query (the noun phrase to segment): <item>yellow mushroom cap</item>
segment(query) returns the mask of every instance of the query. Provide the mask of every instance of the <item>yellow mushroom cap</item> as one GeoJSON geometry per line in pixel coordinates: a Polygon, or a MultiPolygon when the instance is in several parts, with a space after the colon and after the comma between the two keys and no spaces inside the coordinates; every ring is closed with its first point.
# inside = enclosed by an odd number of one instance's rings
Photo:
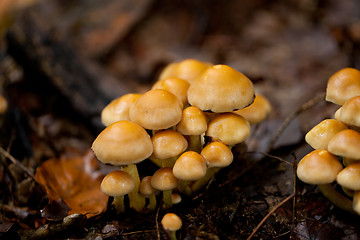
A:
{"type": "Polygon", "coordinates": [[[183,104],[175,95],[165,90],[159,89],[154,89],[145,93],[131,106],[129,114],[132,121],[136,122],[140,125],[146,129],[155,130],[166,129],[171,127],[177,124],[181,120],[183,104]]]}
{"type": "Polygon", "coordinates": [[[332,75],[329,79],[327,84],[326,95],[326,101],[332,102],[339,105],[342,105],[349,99],[356,96],[360,96],[360,71],[356,69],[352,68],[344,68],[337,72],[332,75]]]}
{"type": "Polygon", "coordinates": [[[360,163],[352,163],[343,169],[337,176],[337,181],[341,186],[351,190],[358,191],[360,190],[360,163]]]}
{"type": "Polygon", "coordinates": [[[153,151],[153,146],[150,137],[144,128],[136,123],[129,121],[123,120],[114,123],[105,128],[97,137],[92,144],[92,148],[98,160],[106,164],[121,165],[135,164],[142,161],[150,156],[153,151]]]}
{"type": "Polygon", "coordinates": [[[212,66],[212,64],[210,63],[200,61],[193,59],[186,59],[179,62],[172,63],[167,66],[161,73],[159,77],[159,81],[160,80],[171,77],[176,77],[182,79],[183,79],[191,84],[197,79],[199,75],[203,73],[208,67],[212,66]]]}
{"type": "Polygon", "coordinates": [[[204,112],[202,112],[199,108],[192,106],[191,106],[184,109],[183,112],[181,120],[176,126],[176,131],[184,135],[200,135],[206,131],[207,129],[207,117],[204,112]]]}
{"type": "Polygon", "coordinates": [[[239,115],[232,113],[222,113],[217,116],[208,124],[208,128],[205,135],[211,137],[215,140],[217,139],[221,141],[227,145],[234,145],[243,142],[250,134],[250,125],[245,118],[239,115]]]}
{"type": "Polygon", "coordinates": [[[197,180],[205,176],[207,168],[205,159],[198,153],[193,151],[187,151],[182,154],[176,161],[173,168],[173,174],[174,174],[176,178],[181,179],[179,180],[192,181],[197,180]]]}
{"type": "Polygon", "coordinates": [[[182,222],[181,220],[176,214],[172,213],[168,213],[164,215],[161,221],[161,223],[164,229],[168,231],[175,231],[179,230],[182,226],[182,222]]]}
{"type": "Polygon", "coordinates": [[[271,111],[271,106],[269,102],[264,96],[260,95],[256,95],[253,103],[250,105],[244,108],[234,111],[234,113],[240,115],[246,119],[250,124],[255,124],[260,122],[264,120],[268,116],[271,111]]]}
{"type": "Polygon", "coordinates": [[[188,90],[188,101],[190,105],[195,106],[204,111],[221,112],[229,112],[249,106],[254,100],[254,88],[252,83],[245,75],[226,65],[216,65],[209,68],[194,82],[190,86],[188,90]]]}
{"type": "Polygon", "coordinates": [[[163,167],[163,168],[158,169],[153,175],[151,178],[151,183],[152,187],[161,191],[164,191],[173,189],[177,187],[179,182],[177,178],[174,175],[172,171],[172,168],[167,167],[163,167]]]}
{"type": "Polygon", "coordinates": [[[120,170],[115,170],[106,175],[103,179],[100,187],[102,192],[109,196],[115,197],[119,196],[123,196],[131,192],[135,187],[135,183],[131,176],[127,173],[120,170]]]}
{"type": "Polygon", "coordinates": [[[156,191],[156,189],[152,187],[151,182],[151,176],[147,176],[143,178],[140,183],[139,192],[144,195],[147,196],[155,193],[156,191]]]}
{"type": "Polygon", "coordinates": [[[328,144],[332,137],[337,133],[348,128],[345,124],[337,120],[333,119],[325,119],[315,126],[306,134],[305,139],[306,141],[312,148],[317,149],[323,149],[327,150],[328,148],[328,144]]]}
{"type": "Polygon", "coordinates": [[[169,129],[165,130],[162,130],[155,133],[151,138],[153,145],[153,153],[151,157],[153,157],[159,159],[165,159],[169,158],[174,157],[185,151],[188,146],[188,143],[184,136],[177,132],[173,130],[169,129]]]}
{"type": "Polygon", "coordinates": [[[336,180],[337,175],[343,168],[341,164],[336,157],[326,150],[314,150],[302,158],[298,165],[297,170],[297,175],[300,180],[306,183],[311,184],[324,184],[331,183],[336,180]]]}
{"type": "Polygon", "coordinates": [[[101,120],[104,125],[107,126],[117,121],[124,120],[130,120],[129,114],[129,110],[131,106],[141,95],[142,94],[130,93],[117,98],[112,101],[102,110],[101,115],[101,120]]]}
{"type": "Polygon", "coordinates": [[[340,121],[340,116],[342,108],[341,106],[340,108],[338,108],[334,114],[334,118],[339,121],[340,121]]]}
{"type": "Polygon", "coordinates": [[[220,142],[212,142],[205,146],[201,152],[201,154],[204,158],[209,168],[214,167],[225,167],[231,164],[233,160],[233,155],[229,147],[224,144],[220,142]]]}
{"type": "Polygon", "coordinates": [[[346,101],[342,107],[341,108],[340,117],[340,121],[344,122],[346,124],[351,126],[355,126],[360,127],[360,96],[356,96],[346,101]]]}
{"type": "Polygon", "coordinates": [[[343,157],[350,158],[356,160],[356,159],[360,159],[360,133],[354,130],[350,129],[346,129],[335,134],[329,142],[328,146],[328,150],[333,154],[343,157]]]}
{"type": "Polygon", "coordinates": [[[170,77],[172,78],[166,78],[158,81],[153,85],[152,89],[161,89],[166,90],[172,93],[176,96],[182,101],[183,105],[187,105],[187,92],[190,85],[188,82],[182,79],[174,77],[170,77]]]}

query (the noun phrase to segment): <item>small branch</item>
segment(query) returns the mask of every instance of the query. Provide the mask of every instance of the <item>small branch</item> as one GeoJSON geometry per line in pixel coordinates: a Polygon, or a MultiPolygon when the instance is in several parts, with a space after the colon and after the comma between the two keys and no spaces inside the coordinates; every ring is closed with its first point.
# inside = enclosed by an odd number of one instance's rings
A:
{"type": "Polygon", "coordinates": [[[13,163],[23,170],[28,176],[35,180],[35,178],[32,172],[27,168],[23,165],[22,166],[21,162],[16,159],[7,151],[1,147],[0,148],[0,153],[10,160],[13,163]]]}
{"type": "Polygon", "coordinates": [[[253,231],[249,236],[247,239],[248,240],[250,240],[256,233],[269,217],[280,207],[285,203],[295,196],[295,195],[293,192],[291,195],[286,198],[272,209],[263,219],[256,227],[253,231]]]}
{"type": "MultiPolygon", "coordinates": [[[[158,219],[160,207],[159,208],[158,206],[155,219],[156,225],[157,239],[160,240],[161,240],[159,226],[158,219]]],[[[161,204],[159,204],[159,206],[163,205],[161,204]]]]}

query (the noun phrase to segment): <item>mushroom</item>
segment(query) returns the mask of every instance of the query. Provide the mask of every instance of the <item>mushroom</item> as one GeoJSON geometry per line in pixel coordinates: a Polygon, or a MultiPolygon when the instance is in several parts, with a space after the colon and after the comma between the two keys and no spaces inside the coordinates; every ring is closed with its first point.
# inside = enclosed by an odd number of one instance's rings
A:
{"type": "Polygon", "coordinates": [[[207,169],[206,175],[202,178],[196,181],[195,182],[191,187],[192,191],[194,192],[202,188],[220,169],[230,165],[232,163],[233,159],[233,154],[229,147],[221,142],[212,142],[207,145],[204,148],[201,152],[201,155],[205,160],[208,168],[207,169]]]}
{"type": "Polygon", "coordinates": [[[168,129],[166,130],[162,130],[155,133],[151,138],[153,145],[153,153],[150,157],[151,160],[161,167],[172,167],[174,164],[178,156],[187,149],[188,143],[184,136],[172,129],[168,129]]]}
{"type": "Polygon", "coordinates": [[[202,141],[201,136],[207,129],[207,118],[204,112],[203,112],[198,108],[193,106],[189,106],[191,107],[188,107],[183,110],[182,117],[180,121],[176,126],[176,131],[184,135],[188,136],[189,140],[189,144],[188,149],[193,151],[200,152],[202,148],[202,141]]]}
{"type": "Polygon", "coordinates": [[[129,114],[129,110],[131,106],[142,94],[130,93],[122,96],[113,100],[102,110],[101,115],[101,120],[104,125],[107,126],[117,121],[124,120],[130,120],[129,114]]]}
{"type": "Polygon", "coordinates": [[[163,197],[164,207],[169,209],[172,205],[172,190],[176,188],[178,186],[179,182],[177,178],[173,175],[172,168],[166,167],[164,167],[159,169],[155,172],[151,178],[151,183],[152,187],[163,192],[163,197]]]}
{"type": "Polygon", "coordinates": [[[360,96],[360,71],[356,69],[352,68],[344,68],[337,72],[332,75],[329,79],[327,84],[326,95],[326,101],[334,103],[338,105],[342,105],[349,99],[356,96],[360,96]]]}
{"type": "Polygon", "coordinates": [[[332,137],[337,133],[348,128],[345,124],[337,120],[333,119],[325,119],[315,126],[306,134],[305,139],[306,141],[312,148],[317,149],[323,149],[327,150],[328,148],[328,144],[332,137]]]}
{"type": "Polygon", "coordinates": [[[360,127],[360,96],[356,96],[346,101],[342,107],[341,108],[339,119],[341,121],[350,126],[354,126],[358,128],[360,127]]]}
{"type": "Polygon", "coordinates": [[[359,215],[360,215],[360,191],[356,191],[353,196],[353,209],[355,212],[356,213],[359,215]]]}
{"type": "Polygon", "coordinates": [[[340,208],[352,212],[352,205],[351,201],[338,192],[334,188],[331,184],[335,181],[338,174],[343,168],[341,164],[335,156],[326,150],[314,150],[302,158],[299,163],[297,169],[297,175],[300,180],[306,183],[311,184],[316,184],[325,197],[327,197],[332,203],[340,208]]]}
{"type": "Polygon", "coordinates": [[[178,231],[182,226],[182,222],[180,218],[176,214],[172,213],[168,213],[164,215],[161,221],[161,223],[164,229],[167,233],[170,239],[171,240],[176,240],[176,231],[178,231]]]}
{"type": "Polygon", "coordinates": [[[135,187],[135,183],[131,176],[125,172],[119,170],[115,170],[106,175],[103,179],[100,187],[102,192],[109,196],[114,197],[114,201],[113,201],[117,214],[119,214],[125,211],[124,198],[124,196],[128,194],[132,191],[133,191],[135,187]]]}
{"type": "Polygon", "coordinates": [[[333,154],[339,156],[352,159],[355,160],[360,160],[360,133],[354,130],[350,129],[346,129],[339,132],[333,136],[329,142],[328,146],[328,150],[333,154]]]}
{"type": "Polygon", "coordinates": [[[190,86],[188,90],[188,100],[190,105],[197,107],[203,111],[222,112],[229,112],[249,106],[253,102],[255,97],[253,84],[245,75],[226,65],[215,65],[205,70],[201,76],[194,82],[190,86]]]}
{"type": "Polygon", "coordinates": [[[239,143],[243,142],[250,134],[250,125],[246,119],[239,115],[232,113],[222,113],[217,116],[208,124],[208,128],[205,134],[206,136],[210,137],[215,141],[220,141],[227,145],[232,146],[239,143]]]}
{"type": "Polygon", "coordinates": [[[211,65],[213,64],[193,59],[186,59],[179,62],[172,63],[165,67],[161,73],[159,77],[159,81],[160,80],[171,77],[176,77],[185,80],[191,84],[195,81],[197,80],[198,76],[202,74],[208,67],[213,66],[211,65]]]}
{"type": "Polygon", "coordinates": [[[166,90],[172,93],[179,98],[182,102],[185,107],[188,103],[187,98],[187,91],[190,85],[188,82],[182,79],[174,77],[170,77],[172,78],[166,78],[158,81],[153,85],[152,89],[161,89],[166,90]]]}
{"type": "Polygon", "coordinates": [[[173,94],[165,90],[159,89],[154,89],[145,93],[140,97],[137,100],[130,108],[129,116],[131,120],[137,123],[146,129],[153,130],[157,130],[166,129],[176,125],[181,119],[183,105],[181,101],[173,94]]]}
{"type": "Polygon", "coordinates": [[[360,162],[356,162],[358,163],[353,163],[347,166],[338,174],[336,179],[337,181],[341,186],[354,191],[360,191],[360,162]]]}
{"type": "Polygon", "coordinates": [[[137,211],[141,211],[145,203],[145,198],[138,193],[139,190],[140,180],[137,169],[136,164],[148,158],[153,153],[153,146],[150,137],[144,128],[134,122],[123,120],[114,123],[105,128],[97,137],[92,144],[92,148],[98,160],[105,164],[109,164],[123,166],[123,170],[131,175],[135,182],[135,189],[129,194],[130,202],[130,207],[133,207],[137,211]]]}
{"type": "Polygon", "coordinates": [[[172,170],[175,177],[180,180],[178,188],[180,192],[184,193],[187,195],[191,195],[191,190],[189,186],[190,181],[194,181],[203,178],[206,174],[207,167],[206,166],[206,162],[204,158],[198,153],[193,151],[186,151],[177,159],[172,170]]]}
{"type": "Polygon", "coordinates": [[[271,111],[271,106],[269,102],[264,96],[257,94],[255,97],[254,102],[250,105],[244,108],[234,111],[234,113],[240,115],[246,119],[251,125],[256,124],[264,120],[268,116],[271,111]]]}
{"type": "Polygon", "coordinates": [[[156,199],[155,192],[156,194],[156,189],[152,187],[151,182],[151,176],[146,176],[141,180],[139,190],[141,194],[142,194],[149,199],[149,203],[147,207],[148,210],[151,211],[155,210],[156,206],[156,199]]]}

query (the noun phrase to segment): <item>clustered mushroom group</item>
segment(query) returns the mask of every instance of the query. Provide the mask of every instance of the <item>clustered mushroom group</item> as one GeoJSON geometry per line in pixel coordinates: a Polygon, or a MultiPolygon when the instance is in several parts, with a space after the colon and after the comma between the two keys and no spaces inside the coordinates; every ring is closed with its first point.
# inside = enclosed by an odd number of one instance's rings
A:
{"type": "Polygon", "coordinates": [[[297,174],[300,180],[306,183],[318,185],[321,192],[332,202],[338,207],[348,211],[360,214],[360,111],[360,71],[353,68],[344,68],[331,76],[328,81],[326,92],[326,100],[340,106],[334,115],[334,119],[326,119],[322,121],[308,132],[305,137],[306,141],[314,150],[302,158],[298,165],[297,174]],[[333,183],[336,182],[342,189],[337,190],[333,183]]]}
{"type": "Polygon", "coordinates": [[[114,198],[113,203],[118,214],[125,211],[127,202],[129,202],[129,207],[139,212],[154,210],[161,198],[158,193],[162,192],[162,207],[169,208],[175,203],[179,201],[180,194],[190,195],[205,185],[218,170],[231,164],[233,160],[232,146],[244,142],[250,134],[250,125],[255,124],[265,119],[271,110],[270,104],[266,98],[260,95],[255,95],[253,83],[243,74],[226,65],[216,65],[192,59],[187,59],[182,61],[169,64],[161,73],[159,78],[150,90],[143,94],[131,93],[122,96],[109,103],[103,110],[101,116],[102,122],[106,127],[93,142],[92,148],[98,160],[104,163],[119,166],[119,169],[109,173],[102,181],[101,188],[104,193],[114,198]],[[150,177],[139,173],[136,165],[144,160],[151,161],[159,168],[150,177]],[[130,201],[123,201],[126,195],[130,201]]]}

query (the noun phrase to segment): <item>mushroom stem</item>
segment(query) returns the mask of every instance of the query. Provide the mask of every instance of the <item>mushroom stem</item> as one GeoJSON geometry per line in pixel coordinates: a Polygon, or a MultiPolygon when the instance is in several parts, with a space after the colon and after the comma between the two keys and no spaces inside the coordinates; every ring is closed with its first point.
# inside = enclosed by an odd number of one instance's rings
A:
{"type": "Polygon", "coordinates": [[[179,180],[178,190],[182,193],[188,196],[190,196],[192,193],[192,191],[189,185],[190,183],[190,181],[183,180],[179,180]]]}
{"type": "Polygon", "coordinates": [[[176,233],[176,231],[174,231],[166,230],[166,232],[170,240],[177,240],[176,233]]]}
{"type": "Polygon", "coordinates": [[[163,192],[163,196],[164,208],[166,209],[171,208],[173,204],[172,201],[172,190],[164,190],[163,192]]]}
{"type": "Polygon", "coordinates": [[[125,212],[124,198],[123,194],[122,196],[118,196],[114,197],[113,203],[117,214],[119,214],[125,212]]]}
{"type": "Polygon", "coordinates": [[[149,198],[149,203],[147,207],[148,210],[150,211],[154,211],[156,207],[157,202],[156,197],[156,195],[155,194],[151,194],[147,197],[149,198]]]}
{"type": "Polygon", "coordinates": [[[335,206],[339,207],[339,208],[351,213],[354,213],[352,201],[341,194],[330,184],[318,184],[317,186],[324,196],[332,202],[335,206]]]}
{"type": "Polygon", "coordinates": [[[194,182],[191,187],[192,192],[195,192],[199,190],[210,181],[210,179],[222,168],[218,167],[211,167],[213,168],[208,168],[205,176],[202,178],[194,182]]]}
{"type": "Polygon", "coordinates": [[[137,212],[141,212],[144,208],[145,204],[145,197],[139,193],[140,180],[136,165],[134,164],[130,164],[128,165],[123,167],[123,171],[128,173],[133,179],[135,183],[135,187],[133,191],[128,194],[129,196],[130,208],[132,208],[136,210],[137,212]]]}
{"type": "Polygon", "coordinates": [[[200,153],[202,149],[201,139],[201,135],[189,135],[189,140],[188,151],[196,151],[194,152],[200,153]]]}

